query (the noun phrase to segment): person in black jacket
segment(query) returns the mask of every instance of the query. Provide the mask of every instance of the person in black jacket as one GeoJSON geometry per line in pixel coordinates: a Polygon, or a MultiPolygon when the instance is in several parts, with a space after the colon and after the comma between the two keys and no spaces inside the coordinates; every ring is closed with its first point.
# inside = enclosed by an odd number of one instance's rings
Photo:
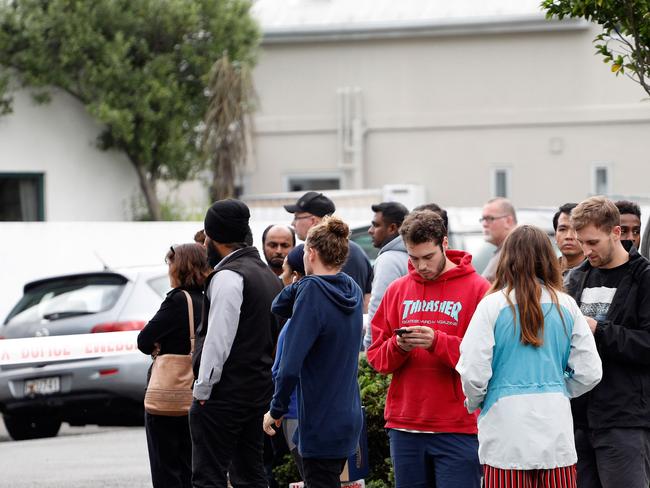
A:
{"type": "Polygon", "coordinates": [[[195,488],[219,487],[226,488],[229,479],[233,487],[268,488],[263,465],[263,435],[260,426],[273,392],[271,369],[273,359],[275,334],[278,329],[278,320],[270,311],[272,301],[281,290],[281,282],[261,259],[257,250],[245,242],[250,232],[248,223],[250,216],[248,207],[240,201],[228,199],[215,202],[208,210],[204,222],[206,245],[220,260],[206,282],[201,326],[197,330],[196,344],[193,364],[196,381],[193,390],[194,400],[190,409],[189,417],[192,440],[192,483],[195,488]]]}
{"type": "Polygon", "coordinates": [[[621,242],[620,214],[614,203],[603,197],[592,197],[580,203],[571,213],[571,221],[587,260],[571,272],[566,290],[578,303],[593,333],[603,366],[603,380],[590,392],[572,401],[576,447],[578,455],[578,488],[604,487],[647,488],[650,482],[650,263],[627,241],[621,242]]]}
{"type": "MultiPolygon", "coordinates": [[[[183,291],[188,291],[192,300],[195,326],[199,324],[201,317],[202,291],[205,280],[210,273],[205,248],[198,244],[184,244],[170,247],[164,260],[169,265],[169,277],[172,288],[162,303],[159,310],[138,335],[138,349],[144,353],[153,355],[176,354],[189,354],[191,348],[189,326],[189,311],[187,299],[183,291]]],[[[188,416],[171,417],[145,413],[145,425],[153,485],[154,488],[191,488],[191,443],[188,416]]]]}

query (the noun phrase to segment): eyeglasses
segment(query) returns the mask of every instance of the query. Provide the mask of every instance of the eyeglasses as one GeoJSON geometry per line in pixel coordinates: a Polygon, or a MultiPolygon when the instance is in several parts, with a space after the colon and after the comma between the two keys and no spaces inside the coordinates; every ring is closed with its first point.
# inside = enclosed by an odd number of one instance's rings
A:
{"type": "Polygon", "coordinates": [[[481,223],[485,222],[489,224],[493,223],[496,220],[508,217],[510,215],[502,215],[500,216],[483,216],[479,218],[479,222],[481,223]]]}
{"type": "Polygon", "coordinates": [[[303,219],[311,218],[313,216],[310,214],[302,216],[299,217],[295,216],[294,215],[293,221],[295,221],[303,219]]]}
{"type": "Polygon", "coordinates": [[[170,264],[170,258],[174,257],[175,255],[175,251],[173,247],[174,246],[170,246],[170,250],[168,254],[165,258],[165,264],[170,264]]]}

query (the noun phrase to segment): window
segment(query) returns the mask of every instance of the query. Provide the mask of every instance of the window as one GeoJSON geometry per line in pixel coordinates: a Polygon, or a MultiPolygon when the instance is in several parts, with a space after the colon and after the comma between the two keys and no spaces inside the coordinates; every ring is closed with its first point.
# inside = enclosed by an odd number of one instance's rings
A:
{"type": "Polygon", "coordinates": [[[286,177],[286,181],[285,185],[287,191],[313,191],[336,190],[341,188],[341,179],[339,175],[298,175],[286,177]]]}
{"type": "Polygon", "coordinates": [[[41,173],[0,173],[0,221],[44,221],[44,175],[41,173]]]}
{"type": "Polygon", "coordinates": [[[607,195],[611,193],[610,182],[611,180],[610,169],[609,165],[603,164],[594,164],[592,167],[592,186],[591,190],[593,195],[607,195]]]}
{"type": "Polygon", "coordinates": [[[492,168],[491,187],[491,192],[493,197],[496,197],[511,198],[511,168],[492,168]]]}

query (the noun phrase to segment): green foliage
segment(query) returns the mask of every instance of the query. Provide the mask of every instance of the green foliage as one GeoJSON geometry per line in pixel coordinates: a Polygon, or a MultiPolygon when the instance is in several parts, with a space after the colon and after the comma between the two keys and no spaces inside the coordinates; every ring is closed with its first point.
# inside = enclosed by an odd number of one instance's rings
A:
{"type": "Polygon", "coordinates": [[[628,76],[641,85],[650,96],[650,84],[648,79],[650,75],[650,0],[542,0],[541,7],[546,10],[548,18],[555,17],[562,19],[566,17],[577,18],[583,18],[603,26],[603,32],[594,39],[596,52],[603,56],[603,61],[611,65],[611,69],[617,76],[623,74],[628,76]]]}
{"type": "MultiPolygon", "coordinates": [[[[183,180],[191,176],[205,164],[200,145],[202,124],[208,103],[207,87],[211,66],[225,53],[238,62],[252,63],[259,40],[258,28],[249,14],[250,0],[15,0],[0,3],[0,63],[6,76],[8,72],[15,74],[22,85],[33,90],[37,101],[47,102],[50,87],[59,88],[80,100],[94,117],[106,126],[97,143],[103,149],[114,148],[125,152],[138,172],[141,186],[152,218],[161,218],[155,190],[156,181],[163,179],[183,180]]],[[[0,90],[7,87],[0,78],[0,90]]]]}
{"type": "Polygon", "coordinates": [[[301,476],[291,455],[287,454],[284,458],[284,462],[273,469],[274,478],[277,482],[279,487],[285,488],[289,486],[290,483],[296,482],[301,480],[301,476]]]}
{"type": "Polygon", "coordinates": [[[363,356],[360,360],[358,377],[362,403],[365,407],[368,436],[368,449],[370,473],[366,480],[370,488],[380,488],[394,486],[394,480],[387,433],[384,427],[385,423],[384,414],[385,401],[391,377],[377,373],[363,356]]]}
{"type": "MultiPolygon", "coordinates": [[[[359,362],[359,368],[358,377],[362,403],[365,408],[368,437],[369,474],[365,481],[368,488],[389,488],[394,486],[394,478],[390,456],[388,437],[385,429],[384,410],[386,395],[392,377],[379,374],[371,367],[363,355],[359,362]]],[[[280,486],[288,486],[289,482],[298,480],[299,476],[291,457],[287,456],[285,464],[274,469],[274,473],[280,486]]]]}

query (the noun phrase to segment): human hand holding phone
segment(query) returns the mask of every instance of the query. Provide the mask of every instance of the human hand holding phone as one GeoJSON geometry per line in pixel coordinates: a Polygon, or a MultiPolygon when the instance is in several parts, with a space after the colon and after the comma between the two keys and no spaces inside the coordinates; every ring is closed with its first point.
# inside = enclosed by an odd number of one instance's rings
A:
{"type": "Polygon", "coordinates": [[[432,328],[424,326],[414,326],[412,327],[395,329],[394,332],[397,336],[397,343],[399,347],[406,351],[410,351],[414,348],[421,348],[426,349],[430,348],[433,343],[435,336],[435,332],[432,328]]]}
{"type": "Polygon", "coordinates": [[[403,351],[409,352],[414,347],[406,340],[408,337],[408,335],[412,333],[411,329],[402,327],[404,328],[398,328],[393,331],[396,338],[397,344],[403,351]]]}
{"type": "Polygon", "coordinates": [[[394,330],[393,332],[397,335],[401,337],[401,336],[406,335],[412,332],[413,331],[408,329],[408,328],[402,327],[404,328],[399,328],[394,330]]]}

